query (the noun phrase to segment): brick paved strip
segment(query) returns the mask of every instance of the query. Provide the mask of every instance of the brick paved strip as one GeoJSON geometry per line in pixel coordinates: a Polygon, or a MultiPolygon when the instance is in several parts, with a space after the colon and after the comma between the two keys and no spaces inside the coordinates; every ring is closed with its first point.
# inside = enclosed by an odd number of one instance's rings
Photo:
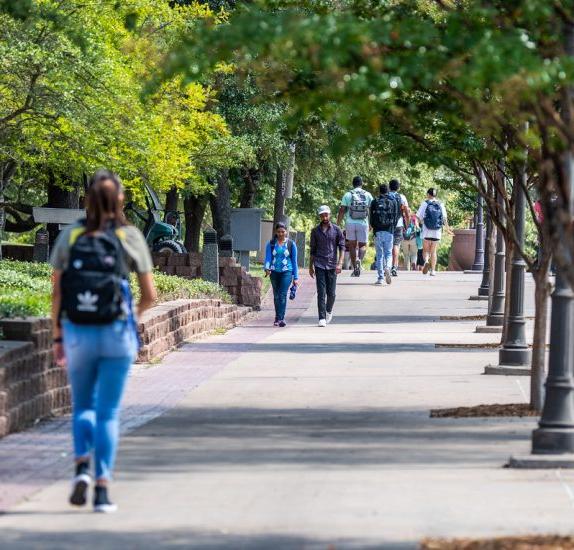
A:
{"type": "MultiPolygon", "coordinates": [[[[168,354],[159,365],[135,365],[131,373],[121,418],[121,432],[126,433],[148,422],[174,407],[191,391],[231,363],[248,347],[265,339],[277,329],[271,327],[274,314],[272,300],[267,297],[259,314],[250,318],[242,325],[223,335],[209,337],[209,341],[214,344],[221,343],[221,347],[210,346],[209,351],[193,343],[185,344],[176,351],[168,354]]],[[[9,435],[0,440],[0,512],[8,509],[48,485],[68,475],[71,469],[70,417],[66,416],[42,422],[26,431],[9,435]]],[[[288,323],[296,322],[306,309],[314,296],[315,288],[313,281],[303,278],[303,283],[294,302],[289,303],[287,318],[288,323]]]]}

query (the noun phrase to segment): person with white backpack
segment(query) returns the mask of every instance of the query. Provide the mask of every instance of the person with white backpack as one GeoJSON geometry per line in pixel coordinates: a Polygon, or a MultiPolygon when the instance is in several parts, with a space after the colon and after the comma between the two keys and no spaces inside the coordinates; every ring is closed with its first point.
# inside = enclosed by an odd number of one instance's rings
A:
{"type": "Polygon", "coordinates": [[[438,245],[442,237],[442,232],[443,226],[448,228],[447,221],[447,213],[443,204],[437,200],[437,188],[429,188],[427,192],[427,199],[422,203],[417,212],[417,217],[422,224],[422,231],[424,264],[422,272],[426,275],[430,270],[430,276],[434,276],[436,272],[437,254],[438,245]]]}
{"type": "Polygon", "coordinates": [[[348,242],[353,271],[351,275],[356,277],[360,276],[362,268],[362,261],[365,257],[368,240],[369,222],[369,214],[370,206],[373,200],[373,196],[363,188],[363,179],[359,176],[355,176],[352,183],[353,189],[345,194],[342,199],[337,219],[337,225],[340,226],[344,215],[345,219],[346,238],[348,242]]]}

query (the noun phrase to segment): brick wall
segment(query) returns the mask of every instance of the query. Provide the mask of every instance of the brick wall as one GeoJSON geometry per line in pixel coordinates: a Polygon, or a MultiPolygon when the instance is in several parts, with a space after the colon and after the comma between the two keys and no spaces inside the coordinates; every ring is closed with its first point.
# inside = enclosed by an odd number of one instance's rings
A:
{"type": "MultiPolygon", "coordinates": [[[[58,367],[53,363],[51,320],[46,318],[30,318],[21,320],[0,319],[0,328],[4,339],[0,339],[0,437],[12,432],[20,431],[31,425],[37,420],[70,412],[70,392],[65,368],[58,367]]],[[[179,344],[217,328],[227,328],[235,325],[252,309],[210,299],[206,300],[177,300],[161,304],[146,312],[139,323],[143,345],[137,361],[149,361],[165,353],[179,344]]]]}
{"type": "MultiPolygon", "coordinates": [[[[243,305],[259,309],[261,305],[261,294],[262,282],[261,278],[252,276],[232,258],[226,257],[219,257],[220,283],[233,298],[237,304],[243,305]]],[[[166,255],[167,254],[152,254],[154,266],[163,272],[172,275],[176,275],[191,279],[201,277],[201,254],[197,253],[181,254],[174,253],[166,255]]]]}
{"type": "Polygon", "coordinates": [[[47,319],[4,320],[0,320],[0,324],[5,340],[0,340],[0,437],[12,432],[23,430],[38,419],[69,412],[70,407],[70,395],[65,368],[54,366],[52,356],[51,321],[47,319]]]}
{"type": "Polygon", "coordinates": [[[250,312],[251,308],[223,303],[219,300],[205,299],[207,300],[176,300],[162,304],[145,313],[139,324],[139,331],[142,336],[142,346],[138,358],[138,362],[147,362],[164,354],[183,342],[193,339],[200,335],[218,328],[228,328],[236,325],[246,314],[250,312]]]}

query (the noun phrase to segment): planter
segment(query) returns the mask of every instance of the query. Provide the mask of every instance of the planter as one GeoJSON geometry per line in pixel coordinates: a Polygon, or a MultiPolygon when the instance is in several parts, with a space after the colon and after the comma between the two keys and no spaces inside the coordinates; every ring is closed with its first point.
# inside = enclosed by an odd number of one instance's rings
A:
{"type": "Polygon", "coordinates": [[[449,258],[449,265],[448,269],[452,271],[459,271],[470,270],[474,262],[476,243],[476,229],[455,229],[452,245],[449,258]]]}

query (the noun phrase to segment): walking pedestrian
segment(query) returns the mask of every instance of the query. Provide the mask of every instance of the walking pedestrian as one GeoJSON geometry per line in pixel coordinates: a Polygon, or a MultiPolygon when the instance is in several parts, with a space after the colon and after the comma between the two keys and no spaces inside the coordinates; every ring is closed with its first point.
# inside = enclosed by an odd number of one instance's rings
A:
{"type": "Polygon", "coordinates": [[[447,220],[447,213],[443,204],[437,200],[437,188],[429,188],[427,192],[427,199],[422,203],[417,212],[417,216],[419,220],[423,225],[422,238],[423,236],[423,247],[424,265],[422,271],[425,276],[430,270],[430,275],[434,276],[436,272],[437,254],[438,245],[442,237],[442,229],[445,225],[448,229],[447,220]]]}
{"type": "MultiPolygon", "coordinates": [[[[417,264],[418,249],[417,240],[417,234],[421,235],[417,217],[415,214],[411,214],[409,224],[406,228],[404,234],[404,239],[401,246],[405,262],[405,266],[408,271],[412,270],[416,270],[417,264]]],[[[422,239],[421,241],[421,249],[422,247],[422,239]]]]}
{"type": "Polygon", "coordinates": [[[274,297],[275,317],[274,326],[286,327],[285,317],[287,302],[287,296],[291,285],[298,286],[297,246],[291,239],[287,238],[287,228],[284,223],[278,222],[275,227],[275,233],[273,237],[267,244],[266,249],[265,268],[266,276],[270,276],[274,297]]]}
{"type": "Polygon", "coordinates": [[[310,240],[310,262],[309,273],[312,278],[316,278],[318,301],[319,327],[324,327],[331,322],[333,315],[333,308],[336,296],[336,287],[337,275],[341,273],[345,249],[345,239],[340,228],[330,221],[331,212],[329,206],[323,205],[318,208],[318,214],[321,220],[319,225],[312,230],[310,240]]]}
{"type": "Polygon", "coordinates": [[[375,238],[377,279],[375,285],[382,285],[384,279],[387,284],[391,284],[392,280],[391,272],[393,243],[394,236],[399,217],[401,216],[400,203],[395,196],[389,192],[389,187],[385,184],[380,185],[380,196],[371,203],[370,212],[370,218],[375,238]]]}
{"type": "Polygon", "coordinates": [[[369,209],[373,198],[371,194],[363,188],[363,179],[359,176],[355,176],[352,181],[353,189],[345,194],[342,199],[337,218],[337,225],[340,226],[345,215],[345,223],[346,237],[348,241],[352,266],[353,270],[351,276],[359,277],[362,269],[362,261],[365,256],[368,239],[369,219],[369,209]]]}
{"type": "Polygon", "coordinates": [[[392,262],[391,273],[394,277],[398,276],[399,262],[399,253],[401,244],[404,238],[404,231],[410,217],[410,212],[408,202],[404,194],[399,192],[400,186],[400,182],[396,179],[391,179],[389,183],[390,194],[396,198],[400,203],[400,216],[395,230],[393,239],[392,262]]]}
{"type": "Polygon", "coordinates": [[[75,467],[70,503],[79,506],[86,505],[90,476],[90,458],[94,455],[95,471],[94,512],[113,512],[117,508],[109,499],[108,488],[112,475],[118,442],[120,405],[130,367],[138,352],[137,316],[153,304],[156,296],[152,275],[152,261],[145,239],[140,231],[127,223],[123,211],[124,192],[118,176],[108,170],[100,170],[92,177],[87,194],[87,218],[62,230],[52,250],[53,282],[52,320],[55,361],[60,365],[66,364],[72,392],[72,421],[75,467]],[[137,273],[141,296],[134,313],[128,277],[131,270],[137,273]]]}

